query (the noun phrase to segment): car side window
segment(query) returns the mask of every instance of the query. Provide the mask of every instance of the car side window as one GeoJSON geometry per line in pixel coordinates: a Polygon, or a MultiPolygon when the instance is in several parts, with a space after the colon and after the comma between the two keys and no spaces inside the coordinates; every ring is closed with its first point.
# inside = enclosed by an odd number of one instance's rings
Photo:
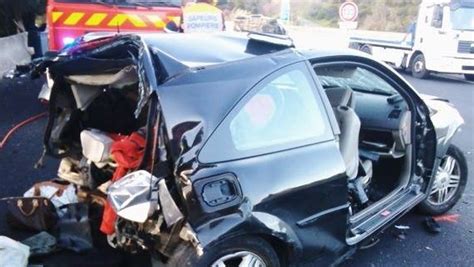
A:
{"type": "Polygon", "coordinates": [[[363,67],[342,65],[338,65],[336,66],[325,66],[317,67],[315,70],[322,85],[325,89],[333,87],[351,88],[353,90],[362,92],[389,95],[397,94],[397,91],[389,84],[377,74],[363,67]]]}
{"type": "Polygon", "coordinates": [[[210,138],[200,154],[200,160],[206,162],[222,161],[247,157],[291,148],[330,139],[329,134],[331,130],[323,105],[316,92],[314,82],[304,63],[298,63],[265,79],[247,96],[236,107],[210,138]],[[212,151],[213,147],[220,152],[216,154],[212,151]]]}

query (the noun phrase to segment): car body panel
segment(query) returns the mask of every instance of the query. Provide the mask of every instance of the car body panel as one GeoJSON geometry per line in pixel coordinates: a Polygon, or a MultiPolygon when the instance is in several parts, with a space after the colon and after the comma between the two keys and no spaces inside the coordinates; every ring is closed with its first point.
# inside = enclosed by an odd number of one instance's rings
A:
{"type": "Polygon", "coordinates": [[[422,97],[425,102],[432,111],[430,116],[435,128],[437,137],[437,152],[436,154],[438,158],[442,158],[445,154],[455,134],[460,128],[464,124],[464,120],[461,116],[458,110],[456,110],[452,104],[450,104],[448,100],[438,98],[434,96],[426,95],[422,95],[422,97]]]}

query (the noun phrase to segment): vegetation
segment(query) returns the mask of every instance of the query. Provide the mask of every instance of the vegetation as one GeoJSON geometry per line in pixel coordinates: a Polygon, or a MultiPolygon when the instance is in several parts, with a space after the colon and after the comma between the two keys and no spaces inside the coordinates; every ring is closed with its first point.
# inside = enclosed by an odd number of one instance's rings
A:
{"type": "MultiPolygon", "coordinates": [[[[419,4],[422,0],[352,0],[359,5],[359,20],[358,18],[359,29],[386,31],[405,31],[407,26],[416,19],[419,4]]],[[[291,24],[306,25],[314,24],[329,27],[337,27],[339,19],[338,10],[340,5],[345,0],[290,0],[291,10],[291,24]]],[[[279,17],[280,0],[234,0],[222,1],[226,3],[226,7],[233,9],[241,9],[246,10],[252,13],[261,13],[267,16],[274,17],[279,17]]]]}
{"type": "Polygon", "coordinates": [[[29,30],[33,27],[35,27],[35,17],[38,15],[43,15],[45,12],[46,4],[46,0],[0,0],[0,37],[11,35],[22,31],[29,30]]]}

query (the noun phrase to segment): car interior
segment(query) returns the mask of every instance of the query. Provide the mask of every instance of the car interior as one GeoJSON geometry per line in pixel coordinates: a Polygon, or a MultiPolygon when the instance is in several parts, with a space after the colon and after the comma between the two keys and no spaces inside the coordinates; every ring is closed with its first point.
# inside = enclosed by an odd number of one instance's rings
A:
{"type": "MultiPolygon", "coordinates": [[[[47,142],[51,153],[61,158],[58,174],[59,177],[75,184],[93,189],[111,178],[116,166],[106,152],[114,141],[138,131],[145,137],[143,129],[147,122],[147,112],[141,112],[139,116],[135,118],[135,112],[139,98],[139,86],[136,66],[130,65],[123,68],[111,70],[104,70],[100,73],[66,75],[61,81],[61,86],[54,101],[50,102],[54,109],[50,138],[47,142]]],[[[148,103],[143,109],[148,110],[148,103]]]]}
{"type": "Polygon", "coordinates": [[[341,132],[339,136],[339,148],[347,168],[346,172],[349,180],[349,198],[351,205],[350,210],[352,217],[361,217],[372,209],[383,207],[383,202],[388,200],[400,190],[407,186],[410,179],[412,161],[411,128],[411,113],[405,100],[394,88],[373,71],[361,66],[337,64],[315,66],[315,70],[332,107],[341,132]]]}

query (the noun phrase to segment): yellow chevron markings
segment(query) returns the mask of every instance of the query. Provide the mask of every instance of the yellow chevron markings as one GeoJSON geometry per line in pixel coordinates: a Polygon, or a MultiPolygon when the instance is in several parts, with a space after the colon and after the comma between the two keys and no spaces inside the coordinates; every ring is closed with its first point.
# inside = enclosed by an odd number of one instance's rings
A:
{"type": "Polygon", "coordinates": [[[107,14],[105,13],[94,13],[87,21],[85,24],[85,25],[90,26],[96,26],[100,24],[107,16],[107,14]]]}
{"type": "Polygon", "coordinates": [[[64,22],[65,25],[76,25],[81,19],[84,15],[84,13],[82,12],[74,12],[69,15],[69,16],[64,22]]]}
{"type": "Polygon", "coordinates": [[[127,20],[131,22],[135,27],[145,27],[147,26],[145,22],[137,15],[129,14],[131,15],[123,14],[118,14],[114,16],[112,20],[109,21],[108,26],[120,26],[124,24],[127,20]]]}
{"type": "Polygon", "coordinates": [[[153,23],[156,28],[163,28],[165,27],[165,23],[163,21],[160,16],[156,15],[148,15],[147,18],[153,23]]]}
{"type": "Polygon", "coordinates": [[[52,14],[52,21],[53,23],[57,21],[63,14],[63,12],[53,11],[52,14]]]}
{"type": "Polygon", "coordinates": [[[128,18],[131,23],[136,27],[144,27],[148,26],[146,24],[138,15],[131,14],[127,16],[129,17],[128,18]]]}
{"type": "Polygon", "coordinates": [[[109,21],[108,26],[113,26],[113,27],[117,26],[121,26],[127,20],[127,16],[124,14],[118,14],[114,16],[112,20],[109,21]]]}

